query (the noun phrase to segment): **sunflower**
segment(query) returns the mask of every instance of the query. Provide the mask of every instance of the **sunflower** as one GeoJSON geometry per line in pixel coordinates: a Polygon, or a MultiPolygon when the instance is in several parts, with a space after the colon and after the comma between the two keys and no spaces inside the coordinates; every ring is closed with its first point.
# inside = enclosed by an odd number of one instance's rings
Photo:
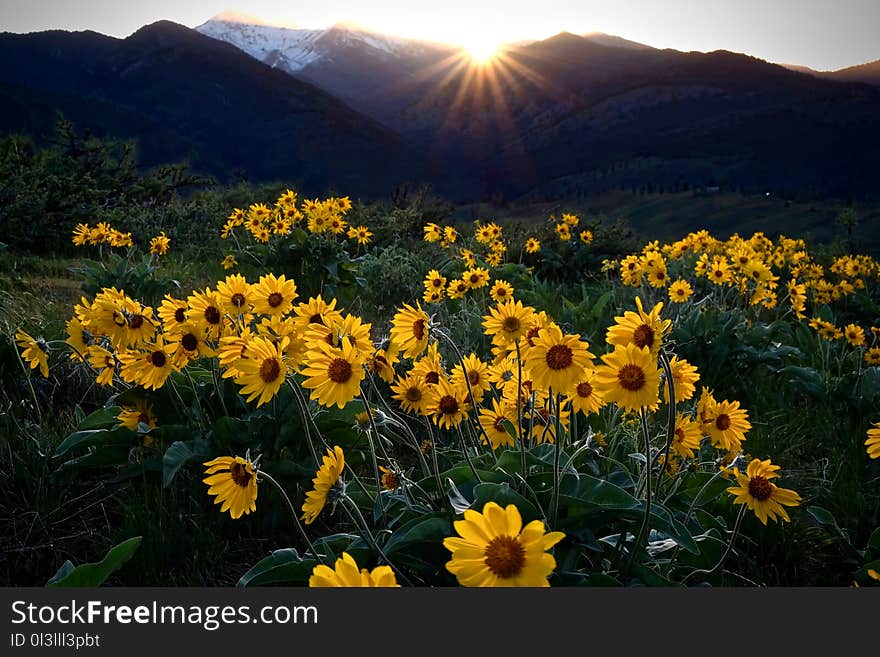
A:
{"type": "Polygon", "coordinates": [[[465,511],[463,520],[455,521],[454,526],[458,536],[444,539],[443,544],[451,553],[451,558],[445,568],[454,575],[462,586],[493,587],[517,586],[522,587],[549,587],[548,577],[556,567],[556,561],[548,551],[566,536],[561,532],[546,532],[541,520],[534,520],[523,527],[522,518],[516,506],[512,504],[503,509],[497,503],[490,501],[485,504],[482,513],[471,508],[465,511]]]}
{"type": "Polygon", "coordinates": [[[709,435],[714,447],[727,451],[740,448],[741,443],[745,440],[745,434],[751,427],[748,418],[748,414],[745,409],[741,409],[738,401],[729,402],[726,400],[709,405],[705,411],[701,429],[709,435]]]}
{"type": "Polygon", "coordinates": [[[451,378],[451,383],[459,387],[467,393],[469,384],[475,400],[479,402],[490,388],[491,384],[489,380],[489,368],[487,364],[481,360],[477,355],[472,353],[464,357],[464,366],[460,363],[452,369],[451,378]]]}
{"type": "Polygon", "coordinates": [[[78,223],[74,229],[72,237],[72,242],[77,246],[84,246],[88,244],[91,232],[91,229],[88,224],[78,223]]]}
{"type": "Polygon", "coordinates": [[[866,445],[868,454],[870,458],[880,458],[880,422],[876,422],[867,432],[867,438],[864,444],[866,445]]]}
{"type": "Polygon", "coordinates": [[[118,366],[116,358],[112,352],[98,345],[94,344],[88,347],[87,359],[90,366],[98,372],[96,382],[100,385],[112,385],[114,375],[118,366]]]}
{"type": "Polygon", "coordinates": [[[306,357],[306,363],[302,371],[306,379],[302,382],[302,386],[312,390],[310,398],[325,406],[337,405],[341,409],[359,394],[360,384],[366,375],[363,367],[367,354],[358,351],[347,337],[340,340],[340,347],[334,347],[324,342],[316,342],[311,344],[306,357]]]}
{"type": "Polygon", "coordinates": [[[626,410],[637,410],[657,404],[659,400],[659,390],[660,374],[654,357],[647,346],[639,347],[632,342],[624,346],[616,344],[614,352],[601,356],[605,364],[597,370],[595,377],[596,387],[608,403],[613,401],[626,410]]]}
{"type": "Polygon", "coordinates": [[[70,359],[77,362],[81,362],[85,357],[88,347],[93,341],[92,335],[83,325],[81,320],[75,315],[65,323],[68,337],[65,341],[71,348],[70,359]]]}
{"type": "Polygon", "coordinates": [[[398,378],[397,382],[390,387],[393,392],[393,399],[399,402],[402,408],[405,412],[413,413],[419,415],[424,415],[427,404],[430,396],[429,389],[425,383],[424,378],[416,374],[410,374],[402,378],[398,378]]]}
{"type": "Polygon", "coordinates": [[[158,309],[158,314],[162,324],[165,333],[172,333],[181,325],[187,321],[187,316],[189,308],[187,302],[183,300],[177,299],[168,294],[166,294],[158,309]]]}
{"type": "Polygon", "coordinates": [[[441,227],[434,223],[428,223],[423,228],[423,240],[429,242],[439,242],[443,237],[441,227]]]}
{"type": "MultiPolygon", "coordinates": [[[[691,399],[696,389],[695,384],[700,378],[697,368],[684,359],[679,359],[678,356],[673,356],[669,363],[672,374],[675,398],[677,403],[691,399]]],[[[664,402],[669,403],[669,388],[668,383],[664,381],[663,388],[664,402]]]]}
{"type": "Polygon", "coordinates": [[[512,298],[514,290],[512,285],[508,282],[500,279],[496,279],[490,289],[490,296],[496,303],[500,303],[508,299],[512,298]]]}
{"type": "Polygon", "coordinates": [[[673,451],[683,458],[694,458],[694,450],[699,449],[702,434],[699,423],[693,420],[690,417],[677,413],[673,439],[671,445],[673,451]]]}
{"type": "Polygon", "coordinates": [[[390,332],[391,339],[400,349],[405,358],[414,358],[420,355],[427,347],[430,334],[429,318],[417,302],[417,309],[405,303],[402,309],[397,311],[392,321],[390,332]]]}
{"type": "Polygon", "coordinates": [[[607,329],[606,341],[611,344],[623,346],[633,343],[638,348],[647,347],[655,358],[659,352],[663,338],[672,328],[672,321],[660,319],[660,312],[663,306],[662,302],[655,305],[649,313],[645,313],[642,304],[641,298],[637,296],[636,301],[638,312],[626,311],[623,316],[615,317],[615,324],[607,329]]]}
{"type": "Polygon", "coordinates": [[[214,351],[206,342],[206,333],[204,327],[192,322],[185,322],[174,333],[166,335],[169,343],[174,343],[176,347],[173,358],[175,366],[179,368],[183,367],[191,361],[196,360],[201,357],[210,357],[214,356],[214,351]]]}
{"type": "Polygon", "coordinates": [[[308,302],[299,303],[294,311],[295,315],[295,321],[298,329],[302,334],[308,329],[310,324],[320,324],[326,326],[331,326],[342,319],[341,309],[336,309],[337,300],[334,298],[328,303],[324,301],[320,294],[316,297],[311,297],[308,302]]]}
{"type": "Polygon", "coordinates": [[[286,279],[284,275],[277,277],[271,273],[261,276],[258,283],[252,286],[254,312],[261,314],[274,315],[283,315],[291,312],[293,299],[297,298],[296,286],[293,280],[286,279]]]}
{"type": "MultiPolygon", "coordinates": [[[[509,422],[516,432],[517,421],[516,410],[504,402],[499,403],[498,399],[492,399],[492,409],[485,408],[480,411],[479,422],[488,438],[493,450],[503,446],[515,446],[515,437],[509,433],[505,421],[509,422]]],[[[486,442],[485,435],[481,441],[486,442]]]]}
{"type": "Polygon", "coordinates": [[[141,385],[145,388],[156,390],[163,386],[167,378],[176,367],[173,359],[176,344],[172,342],[166,342],[162,334],[156,336],[155,341],[142,343],[139,349],[123,352],[118,357],[122,365],[120,372],[121,377],[127,382],[141,385]]]}
{"type": "Polygon", "coordinates": [[[464,297],[469,288],[467,282],[462,279],[456,279],[449,283],[446,290],[447,296],[451,299],[456,299],[464,297]]]}
{"type": "Polygon", "coordinates": [[[288,338],[283,338],[279,345],[264,337],[258,336],[248,341],[245,348],[246,356],[238,358],[234,363],[234,367],[237,373],[235,377],[235,383],[242,386],[241,395],[248,395],[246,402],[256,399],[258,407],[272,399],[278,392],[285,381],[289,366],[284,355],[284,351],[287,346],[288,338]]]}
{"type": "Polygon", "coordinates": [[[474,254],[471,250],[462,247],[459,251],[459,255],[460,257],[468,268],[472,268],[476,267],[476,258],[474,254]]]}
{"type": "Polygon", "coordinates": [[[675,303],[684,303],[692,296],[693,290],[688,281],[682,279],[678,279],[670,285],[668,292],[670,300],[675,303]]]}
{"type": "Polygon", "coordinates": [[[188,318],[205,326],[208,339],[215,340],[219,338],[223,330],[223,301],[219,293],[207,288],[202,292],[196,292],[188,297],[187,302],[189,309],[188,318]]]}
{"type": "Polygon", "coordinates": [[[152,405],[143,399],[137,399],[134,408],[123,408],[117,417],[121,426],[125,427],[136,433],[144,433],[156,427],[157,421],[152,409],[152,405]],[[146,431],[142,430],[142,425],[147,427],[146,431]]]}
{"type": "Polygon", "coordinates": [[[592,231],[588,230],[584,230],[579,234],[580,239],[583,243],[588,245],[592,243],[594,238],[592,231]]]}
{"type": "Polygon", "coordinates": [[[779,517],[786,521],[791,520],[783,506],[798,506],[801,501],[800,497],[794,490],[779,488],[769,480],[779,476],[778,471],[780,466],[771,464],[770,458],[765,461],[755,458],[749,463],[745,474],[741,474],[737,468],[733,468],[739,486],[729,488],[726,490],[735,496],[734,504],[746,504],[756,515],[762,523],[766,526],[768,518],[775,520],[779,517]]]}
{"type": "Polygon", "coordinates": [[[483,324],[486,334],[492,337],[493,344],[515,344],[526,334],[533,324],[535,314],[533,308],[523,305],[521,301],[510,299],[489,309],[489,315],[483,315],[483,324]]]}
{"type": "Polygon", "coordinates": [[[426,415],[430,415],[435,423],[440,427],[450,429],[458,426],[466,417],[469,407],[467,400],[467,390],[463,391],[446,380],[442,379],[430,391],[425,410],[426,415]]]}
{"type": "Polygon", "coordinates": [[[332,323],[327,325],[314,323],[310,324],[304,336],[306,343],[310,345],[314,342],[324,342],[330,346],[339,347],[342,338],[348,338],[354,348],[359,351],[366,352],[372,351],[373,345],[370,336],[372,325],[364,322],[358,317],[354,315],[341,316],[332,318],[332,323]]]}
{"type": "Polygon", "coordinates": [[[416,375],[422,376],[427,384],[432,386],[437,384],[441,379],[445,380],[447,376],[437,344],[438,343],[431,343],[423,356],[416,361],[410,373],[416,375]]]}
{"type": "Polygon", "coordinates": [[[844,329],[844,335],[851,346],[861,346],[865,345],[865,333],[863,327],[853,324],[849,324],[844,329]]]}
{"type": "Polygon", "coordinates": [[[252,304],[250,299],[252,286],[248,284],[244,276],[237,274],[227,276],[225,280],[217,283],[217,290],[220,295],[222,303],[222,310],[226,313],[235,317],[245,314],[249,312],[252,304]]]}
{"type": "Polygon", "coordinates": [[[568,224],[560,222],[556,226],[556,231],[558,236],[561,241],[569,241],[571,238],[571,230],[568,224]]]}
{"type": "Polygon", "coordinates": [[[554,404],[551,410],[549,397],[542,401],[536,397],[536,403],[532,410],[524,415],[523,423],[532,427],[530,437],[540,444],[547,442],[553,444],[556,440],[556,421],[558,415],[560,430],[566,430],[569,424],[570,410],[562,406],[559,411],[554,404]]]}
{"type": "Polygon", "coordinates": [[[595,413],[605,404],[604,396],[595,388],[595,371],[591,369],[587,369],[583,373],[579,380],[568,394],[567,401],[571,402],[572,410],[576,412],[583,412],[586,416],[595,413]]]}
{"type": "Polygon", "coordinates": [[[254,465],[248,458],[223,456],[204,463],[206,478],[202,481],[209,486],[208,494],[215,496],[215,505],[222,502],[221,513],[229,511],[232,518],[236,519],[256,510],[256,501],[258,492],[257,481],[257,473],[254,465]]]}
{"type": "Polygon", "coordinates": [[[228,253],[221,262],[221,264],[224,270],[228,270],[234,268],[239,264],[234,255],[228,253]]]}
{"type": "Polygon", "coordinates": [[[170,247],[170,239],[165,234],[163,230],[160,234],[154,237],[150,241],[150,253],[158,255],[163,255],[167,253],[170,247]]]}
{"type": "MultiPolygon", "coordinates": [[[[307,493],[302,509],[303,513],[302,518],[306,524],[311,524],[321,512],[330,497],[333,504],[337,501],[336,489],[345,465],[343,449],[336,445],[332,450],[328,448],[327,453],[323,458],[323,462],[312,481],[314,485],[313,489],[307,493]]],[[[339,486],[344,492],[344,483],[339,486]]]]}
{"type": "Polygon", "coordinates": [[[490,278],[488,270],[481,267],[474,267],[464,272],[462,278],[467,284],[470,289],[478,289],[487,286],[490,278]]]}
{"type": "Polygon", "coordinates": [[[429,304],[437,303],[443,300],[444,294],[443,290],[428,290],[426,289],[422,297],[422,301],[429,304]]]}
{"type": "Polygon", "coordinates": [[[588,343],[582,342],[579,335],[564,335],[557,325],[553,324],[542,329],[526,357],[525,364],[537,386],[550,389],[558,393],[567,393],[578,381],[587,367],[592,365],[593,354],[588,351],[588,343]]]}
{"type": "Polygon", "coordinates": [[[530,236],[525,243],[525,251],[530,254],[536,253],[540,251],[541,245],[540,241],[536,238],[530,236]]]}
{"type": "Polygon", "coordinates": [[[309,580],[309,587],[315,588],[324,587],[399,587],[393,570],[387,565],[378,566],[369,572],[366,568],[359,569],[355,560],[347,552],[343,552],[341,557],[337,559],[333,569],[323,564],[316,565],[309,580]]]}
{"type": "Polygon", "coordinates": [[[455,228],[451,226],[447,226],[443,228],[443,232],[445,241],[449,244],[454,244],[458,238],[458,234],[455,228]]]}
{"type": "Polygon", "coordinates": [[[726,259],[722,256],[717,256],[709,266],[706,273],[707,278],[714,284],[719,285],[732,283],[732,277],[729,266],[726,259]]]}
{"type": "Polygon", "coordinates": [[[433,269],[429,271],[424,280],[424,286],[427,291],[443,291],[447,283],[447,278],[441,275],[438,270],[433,269]]]}
{"type": "Polygon", "coordinates": [[[23,350],[21,356],[29,365],[31,369],[39,368],[43,377],[48,378],[49,369],[48,366],[48,346],[43,338],[39,338],[35,339],[25,332],[19,329],[15,334],[15,338],[18,345],[23,350]]]}

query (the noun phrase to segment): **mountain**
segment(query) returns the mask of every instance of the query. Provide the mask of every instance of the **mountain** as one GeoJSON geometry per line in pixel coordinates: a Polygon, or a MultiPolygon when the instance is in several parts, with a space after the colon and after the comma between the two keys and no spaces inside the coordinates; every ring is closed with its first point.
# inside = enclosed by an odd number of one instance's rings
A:
{"type": "Polygon", "coordinates": [[[832,72],[825,73],[824,76],[835,80],[851,82],[861,82],[874,85],[880,85],[880,59],[872,62],[837,70],[832,72]]]}
{"type": "Polygon", "coordinates": [[[316,195],[331,186],[343,193],[381,195],[403,180],[417,181],[421,170],[420,156],[403,138],[315,86],[258,62],[237,48],[171,22],[163,21],[145,27],[123,40],[88,32],[52,32],[0,35],[0,131],[25,131],[40,135],[50,133],[56,110],[92,134],[138,139],[142,165],[188,159],[196,170],[227,178],[237,170],[256,180],[284,180],[296,182],[316,195]]]}
{"type": "Polygon", "coordinates": [[[597,32],[579,35],[587,40],[600,45],[639,50],[656,50],[652,46],[629,40],[618,36],[597,32]]]}
{"type": "Polygon", "coordinates": [[[224,13],[194,28],[202,34],[232,44],[265,64],[315,84],[346,101],[355,101],[414,79],[422,72],[431,69],[461,50],[450,46],[388,36],[339,23],[327,29],[307,29],[278,27],[257,23],[224,13]]]}

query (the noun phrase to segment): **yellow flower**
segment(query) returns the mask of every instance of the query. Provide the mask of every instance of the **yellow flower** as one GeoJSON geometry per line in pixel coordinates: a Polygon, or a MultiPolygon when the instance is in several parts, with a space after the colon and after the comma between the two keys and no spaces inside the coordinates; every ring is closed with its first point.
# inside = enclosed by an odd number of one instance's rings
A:
{"type": "Polygon", "coordinates": [[[537,387],[550,388],[557,393],[567,393],[577,384],[586,369],[590,366],[595,356],[588,351],[589,343],[582,342],[579,335],[564,335],[557,325],[552,324],[540,331],[525,359],[525,363],[537,387]]]}
{"type": "Polygon", "coordinates": [[[569,225],[565,223],[558,223],[556,226],[556,231],[558,236],[561,241],[569,241],[571,238],[571,234],[569,225]]]}
{"type": "Polygon", "coordinates": [[[698,450],[702,436],[699,423],[695,422],[687,416],[681,414],[677,414],[673,440],[671,446],[672,450],[683,458],[694,458],[694,450],[698,450]]]}
{"type": "Polygon", "coordinates": [[[15,335],[16,342],[23,350],[21,356],[29,365],[33,369],[39,368],[43,377],[48,378],[48,346],[43,338],[35,339],[22,330],[18,330],[15,335]]]}
{"type": "Polygon", "coordinates": [[[660,374],[654,357],[647,346],[639,348],[634,342],[624,346],[616,344],[614,352],[601,356],[605,364],[596,371],[595,380],[596,387],[607,402],[613,401],[626,410],[638,410],[644,407],[650,407],[658,403],[660,374]]]}
{"type": "Polygon", "coordinates": [[[224,281],[218,282],[217,287],[217,291],[220,295],[223,306],[221,310],[233,316],[237,316],[245,314],[249,312],[251,308],[252,287],[241,274],[235,274],[226,277],[224,281]]]}
{"type": "Polygon", "coordinates": [[[157,427],[157,421],[155,416],[152,411],[152,406],[145,400],[141,399],[137,399],[135,403],[135,408],[123,408],[117,417],[121,426],[125,427],[134,432],[142,433],[141,425],[145,425],[149,430],[157,427]]]}
{"type": "MultiPolygon", "coordinates": [[[[497,399],[492,398],[492,409],[485,408],[480,411],[479,422],[488,438],[493,450],[503,446],[515,446],[514,436],[509,433],[505,425],[505,421],[509,421],[517,432],[517,423],[516,410],[504,402],[500,403],[497,399]]],[[[486,443],[486,437],[481,437],[482,442],[486,443]]]]}
{"type": "Polygon", "coordinates": [[[867,432],[867,440],[864,442],[867,448],[867,452],[870,458],[880,458],[880,422],[876,422],[867,432]]]}
{"type": "Polygon", "coordinates": [[[309,580],[309,587],[399,587],[393,570],[387,565],[378,566],[369,572],[365,567],[359,570],[356,562],[347,552],[343,552],[342,556],[336,560],[334,569],[322,564],[316,565],[309,580]]]}
{"type": "Polygon", "coordinates": [[[487,269],[479,267],[475,267],[464,272],[462,278],[467,284],[470,289],[476,289],[484,287],[487,285],[490,277],[487,269]]]}
{"type": "Polygon", "coordinates": [[[489,378],[489,369],[487,364],[481,360],[477,355],[472,353],[464,357],[464,368],[460,363],[453,368],[451,376],[451,383],[461,389],[467,394],[469,384],[474,397],[478,402],[482,400],[484,393],[490,389],[491,385],[489,378]]]}
{"type": "Polygon", "coordinates": [[[442,291],[445,287],[447,283],[447,278],[441,275],[438,270],[434,269],[429,271],[424,280],[424,286],[426,290],[435,291],[439,290],[442,291]]]}
{"type": "Polygon", "coordinates": [[[647,347],[655,358],[658,354],[664,337],[672,328],[672,320],[661,320],[660,313],[664,304],[658,302],[648,314],[644,312],[640,297],[636,297],[638,312],[626,311],[623,316],[615,317],[615,324],[607,329],[606,341],[611,344],[623,346],[631,343],[640,348],[647,347]]]}
{"type": "Polygon", "coordinates": [[[88,224],[78,223],[74,230],[72,237],[72,242],[77,246],[83,246],[89,243],[91,233],[91,229],[88,224]]]}
{"type": "Polygon", "coordinates": [[[284,355],[289,339],[284,337],[279,344],[275,344],[267,338],[258,336],[247,342],[246,349],[246,356],[238,358],[233,364],[236,371],[235,384],[242,386],[241,395],[248,395],[246,402],[256,399],[258,407],[272,399],[279,391],[285,380],[289,367],[284,355]]]}
{"type": "Polygon", "coordinates": [[[113,377],[117,368],[117,361],[113,353],[98,345],[91,345],[88,349],[87,359],[89,363],[98,373],[95,381],[100,385],[112,385],[113,381],[113,377]]]}
{"type": "MultiPolygon", "coordinates": [[[[695,391],[695,384],[700,378],[697,368],[684,359],[679,359],[678,356],[673,356],[669,364],[672,372],[674,391],[676,403],[691,399],[695,391]]],[[[664,402],[669,403],[669,387],[668,383],[664,381],[663,388],[664,402]]]]}
{"type": "Polygon", "coordinates": [[[453,429],[457,426],[466,418],[469,407],[467,400],[467,392],[453,385],[445,379],[441,379],[430,391],[428,401],[425,407],[425,415],[430,415],[435,423],[441,428],[453,429]]]}
{"type": "Polygon", "coordinates": [[[75,314],[66,324],[68,337],[65,341],[71,348],[70,359],[77,362],[82,361],[87,351],[88,347],[93,341],[91,334],[83,325],[82,321],[75,314]]]}
{"type": "Polygon", "coordinates": [[[293,300],[297,298],[296,285],[292,279],[286,279],[284,275],[277,277],[273,274],[267,274],[260,277],[259,283],[253,285],[251,289],[253,296],[252,301],[254,312],[261,314],[278,315],[283,315],[291,312],[293,300]]]}
{"type": "Polygon", "coordinates": [[[419,375],[410,374],[397,380],[396,384],[391,386],[393,393],[393,399],[400,402],[401,406],[405,412],[414,413],[418,415],[424,415],[426,406],[429,400],[429,393],[423,377],[419,375]]]}
{"type": "Polygon", "coordinates": [[[158,309],[158,314],[163,326],[165,333],[171,333],[187,321],[187,316],[189,309],[188,305],[186,301],[177,299],[167,294],[166,294],[158,309]]]}
{"type": "Polygon", "coordinates": [[[568,394],[567,399],[571,403],[573,411],[578,412],[583,412],[586,416],[596,412],[605,404],[605,400],[603,396],[595,387],[595,371],[591,369],[587,369],[573,388],[568,394]]]}
{"type": "Polygon", "coordinates": [[[350,229],[349,232],[349,237],[355,238],[360,245],[367,245],[372,241],[373,233],[365,226],[358,226],[350,229]]]}
{"type": "Polygon", "coordinates": [[[145,388],[157,390],[163,386],[167,378],[174,369],[173,356],[176,345],[172,343],[166,343],[164,338],[160,333],[152,343],[142,343],[139,350],[123,352],[118,357],[123,366],[120,372],[121,377],[127,382],[139,384],[145,388]]]}
{"type": "Polygon", "coordinates": [[[210,340],[215,340],[219,338],[223,329],[223,316],[222,312],[223,302],[219,293],[207,288],[202,292],[194,293],[188,297],[187,302],[189,309],[188,318],[205,327],[210,340]]]}
{"type": "Polygon", "coordinates": [[[572,228],[578,225],[580,219],[576,215],[569,213],[563,213],[561,217],[561,221],[565,224],[572,228]]]}
{"type": "Polygon", "coordinates": [[[771,464],[770,458],[765,461],[756,458],[751,461],[747,467],[746,474],[741,474],[738,469],[734,467],[734,472],[739,486],[729,488],[726,490],[735,496],[734,504],[746,504],[749,509],[753,511],[765,526],[769,518],[775,520],[779,517],[786,521],[791,520],[783,506],[798,506],[802,499],[794,490],[779,488],[769,480],[777,477],[780,466],[771,464]]]}
{"type": "Polygon", "coordinates": [[[342,319],[341,309],[336,309],[337,300],[334,298],[328,303],[324,301],[321,295],[315,297],[311,297],[307,303],[305,302],[298,304],[295,310],[296,317],[295,322],[298,330],[303,333],[308,330],[310,324],[318,324],[330,327],[342,319]]]}
{"type": "Polygon", "coordinates": [[[670,285],[668,292],[670,300],[675,303],[684,303],[692,296],[693,290],[689,283],[683,279],[679,279],[670,285]]]}
{"type": "Polygon", "coordinates": [[[235,257],[231,254],[225,256],[221,263],[225,271],[235,267],[239,264],[235,257]]]}
{"type": "Polygon", "coordinates": [[[515,344],[528,332],[534,320],[534,311],[531,307],[523,306],[522,302],[510,299],[505,302],[499,303],[493,308],[489,308],[489,315],[483,315],[483,324],[486,334],[493,337],[493,343],[500,344],[515,344]]]}
{"type": "Polygon", "coordinates": [[[451,282],[450,282],[446,290],[447,296],[451,299],[455,299],[462,298],[469,289],[467,282],[462,279],[457,279],[451,282]]]}
{"type": "Polygon", "coordinates": [[[533,237],[529,237],[525,243],[525,249],[527,253],[533,254],[539,252],[541,247],[541,243],[538,239],[533,237]]]}
{"type": "Polygon", "coordinates": [[[566,536],[561,532],[546,532],[541,520],[534,520],[523,527],[521,515],[515,505],[511,504],[503,509],[495,502],[490,501],[485,504],[482,512],[471,509],[464,511],[464,519],[453,523],[458,536],[445,538],[443,544],[451,553],[451,558],[445,566],[454,575],[462,586],[493,587],[549,587],[548,577],[556,567],[556,561],[548,551],[566,536]]]}
{"type": "Polygon", "coordinates": [[[168,252],[170,245],[170,239],[165,234],[163,230],[160,234],[154,237],[150,241],[150,252],[157,255],[163,255],[168,252]]]}
{"type": "Polygon", "coordinates": [[[204,463],[207,468],[205,473],[207,477],[202,481],[209,486],[208,494],[215,496],[215,504],[222,503],[221,513],[229,511],[232,518],[236,519],[255,511],[258,491],[257,482],[257,475],[253,464],[248,458],[223,456],[204,463]]]}
{"type": "MultiPolygon", "coordinates": [[[[321,465],[313,479],[313,489],[307,493],[302,509],[303,513],[302,518],[306,524],[311,524],[317,517],[323,509],[331,492],[339,480],[345,465],[344,455],[341,447],[335,446],[332,450],[328,449],[321,465]]],[[[337,501],[332,498],[331,503],[337,501]]]]}
{"type": "Polygon", "coordinates": [[[849,324],[844,329],[844,334],[848,342],[853,346],[861,346],[865,345],[865,333],[863,327],[853,324],[849,324]]]}
{"type": "Polygon", "coordinates": [[[725,400],[710,405],[705,411],[702,421],[702,428],[709,436],[713,445],[717,448],[727,451],[740,449],[741,444],[745,439],[745,433],[752,427],[747,418],[748,414],[745,409],[741,409],[738,401],[729,402],[725,400]]]}
{"type": "Polygon", "coordinates": [[[365,378],[364,362],[367,355],[357,350],[348,337],[343,337],[338,348],[323,342],[315,342],[311,344],[302,373],[306,378],[302,383],[303,388],[312,389],[311,398],[325,406],[337,405],[341,409],[358,395],[361,381],[365,378]]]}
{"type": "Polygon", "coordinates": [[[589,244],[593,242],[594,237],[592,231],[588,230],[582,230],[579,236],[581,241],[585,244],[589,244]]]}
{"type": "Polygon", "coordinates": [[[514,290],[512,285],[506,281],[497,278],[490,289],[490,296],[496,303],[500,303],[508,299],[512,298],[514,290]]]}
{"type": "Polygon", "coordinates": [[[440,227],[434,223],[428,223],[423,228],[423,240],[429,242],[439,242],[442,238],[442,232],[440,227]]]}
{"type": "Polygon", "coordinates": [[[429,327],[429,318],[417,302],[417,309],[405,303],[403,309],[398,311],[393,318],[390,336],[393,343],[399,346],[404,358],[414,358],[420,355],[427,346],[430,334],[429,327]]]}

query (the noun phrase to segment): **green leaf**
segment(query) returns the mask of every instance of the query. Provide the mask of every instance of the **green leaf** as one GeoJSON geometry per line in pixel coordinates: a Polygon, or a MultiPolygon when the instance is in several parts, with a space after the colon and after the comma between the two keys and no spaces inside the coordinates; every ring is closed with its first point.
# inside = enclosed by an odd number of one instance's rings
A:
{"type": "Polygon", "coordinates": [[[306,584],[316,564],[313,558],[303,559],[294,548],[286,548],[276,550],[249,569],[237,582],[237,586],[241,587],[283,583],[288,584],[306,584]]]}
{"type": "Polygon", "coordinates": [[[806,506],[805,509],[821,526],[829,528],[838,536],[842,536],[843,533],[832,513],[824,508],[816,506],[806,506]]]}
{"type": "Polygon", "coordinates": [[[409,521],[394,531],[384,547],[386,554],[390,555],[401,549],[410,547],[415,544],[424,542],[441,543],[443,538],[453,535],[453,527],[450,519],[446,513],[432,513],[409,521]]]}
{"type": "Polygon", "coordinates": [[[493,501],[503,508],[510,504],[514,504],[520,512],[524,524],[537,519],[544,519],[537,509],[534,504],[512,489],[509,484],[505,483],[481,483],[474,488],[475,498],[471,508],[481,512],[486,503],[493,501]]]}
{"type": "Polygon", "coordinates": [[[77,426],[77,432],[88,430],[101,429],[108,429],[116,427],[119,425],[118,415],[123,411],[120,407],[114,405],[109,407],[99,409],[84,418],[77,426]]]}
{"type": "Polygon", "coordinates": [[[83,564],[75,567],[70,561],[66,561],[56,574],[47,582],[46,587],[94,587],[99,586],[114,572],[130,559],[140,544],[143,537],[139,536],[127,540],[115,546],[109,551],[101,562],[83,564]]]}
{"type": "Polygon", "coordinates": [[[191,441],[177,441],[171,444],[166,451],[163,457],[163,486],[168,487],[181,467],[193,460],[207,458],[207,442],[200,440],[195,440],[191,441]]]}
{"type": "Polygon", "coordinates": [[[57,447],[56,456],[62,456],[74,448],[78,448],[109,445],[120,445],[122,444],[130,446],[134,444],[134,434],[128,429],[124,427],[120,427],[111,430],[107,429],[98,429],[78,431],[71,434],[57,447]]]}

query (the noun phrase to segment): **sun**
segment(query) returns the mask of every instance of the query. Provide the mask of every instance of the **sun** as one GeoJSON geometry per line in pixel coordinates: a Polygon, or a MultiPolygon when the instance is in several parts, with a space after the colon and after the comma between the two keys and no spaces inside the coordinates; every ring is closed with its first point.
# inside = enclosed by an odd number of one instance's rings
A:
{"type": "Polygon", "coordinates": [[[481,64],[488,62],[499,54],[501,43],[489,39],[473,39],[463,44],[463,48],[474,63],[481,64]]]}

